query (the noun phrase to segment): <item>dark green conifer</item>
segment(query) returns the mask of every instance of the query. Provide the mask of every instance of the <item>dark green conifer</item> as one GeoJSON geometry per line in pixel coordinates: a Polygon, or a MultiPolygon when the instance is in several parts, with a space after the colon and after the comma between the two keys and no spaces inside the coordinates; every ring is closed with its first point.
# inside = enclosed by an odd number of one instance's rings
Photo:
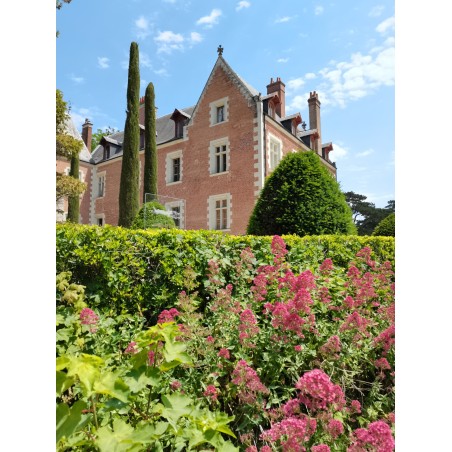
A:
{"type": "Polygon", "coordinates": [[[151,81],[147,86],[145,94],[145,130],[144,135],[145,139],[144,164],[144,179],[143,202],[146,202],[146,193],[157,195],[157,156],[156,133],[155,97],[153,85],[151,81]]]}
{"type": "Polygon", "coordinates": [[[123,152],[119,196],[119,213],[118,226],[130,227],[140,207],[139,190],[139,149],[140,139],[139,116],[139,95],[140,87],[139,56],[138,43],[132,42],[130,48],[129,69],[128,76],[126,121],[124,129],[123,152]]]}

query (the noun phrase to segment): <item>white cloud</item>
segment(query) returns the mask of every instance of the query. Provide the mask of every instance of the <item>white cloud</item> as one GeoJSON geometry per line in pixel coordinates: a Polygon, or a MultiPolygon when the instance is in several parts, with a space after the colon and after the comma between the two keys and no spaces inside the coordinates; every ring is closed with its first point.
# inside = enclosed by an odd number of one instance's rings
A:
{"type": "Polygon", "coordinates": [[[190,40],[193,44],[201,42],[203,39],[202,35],[200,33],[196,32],[191,32],[190,36],[190,40]]]}
{"type": "Polygon", "coordinates": [[[275,20],[275,23],[284,23],[289,21],[295,18],[297,16],[285,16],[281,18],[275,20]]]}
{"type": "Polygon", "coordinates": [[[342,159],[347,156],[348,152],[348,148],[343,147],[336,143],[333,143],[333,149],[334,150],[329,153],[329,157],[333,162],[337,162],[337,161],[342,159]]]}
{"type": "Polygon", "coordinates": [[[219,19],[219,18],[222,14],[222,11],[218,9],[213,9],[210,14],[211,15],[201,17],[196,23],[198,25],[204,25],[208,28],[210,28],[214,25],[218,23],[219,19]]]}
{"type": "Polygon", "coordinates": [[[305,75],[305,79],[309,80],[314,79],[316,78],[316,74],[314,73],[306,73],[305,75]]]}
{"type": "Polygon", "coordinates": [[[239,1],[236,7],[236,11],[240,11],[242,9],[247,8],[251,6],[251,3],[249,1],[243,0],[241,1],[239,1]]]}
{"type": "Polygon", "coordinates": [[[356,154],[356,156],[362,158],[360,157],[365,157],[370,155],[374,153],[374,151],[373,149],[370,149],[366,150],[362,152],[356,154]]]}
{"type": "Polygon", "coordinates": [[[324,7],[320,5],[318,6],[316,6],[314,12],[315,15],[321,15],[324,11],[324,7]]]}
{"type": "Polygon", "coordinates": [[[103,69],[109,68],[109,58],[105,57],[99,57],[97,58],[98,62],[98,66],[103,69]]]}
{"type": "Polygon", "coordinates": [[[136,33],[137,37],[143,39],[147,37],[150,33],[148,20],[143,16],[141,16],[135,21],[136,33]]]}
{"type": "Polygon", "coordinates": [[[389,30],[394,30],[395,23],[395,19],[394,16],[388,18],[382,22],[376,27],[376,31],[382,34],[388,31],[389,30]]]}
{"type": "Polygon", "coordinates": [[[75,84],[80,84],[84,83],[85,79],[83,77],[77,76],[71,73],[70,78],[75,84]]]}
{"type": "Polygon", "coordinates": [[[384,9],[384,6],[382,5],[378,5],[374,7],[373,7],[371,11],[369,12],[369,16],[372,17],[379,17],[382,13],[384,9]]]}
{"type": "Polygon", "coordinates": [[[279,63],[285,63],[289,61],[289,58],[280,58],[276,61],[279,63]]]}
{"type": "Polygon", "coordinates": [[[175,33],[171,31],[166,31],[162,32],[159,32],[158,36],[153,39],[158,45],[157,53],[166,53],[170,54],[174,50],[183,50],[183,46],[184,38],[181,34],[175,33]]]}
{"type": "Polygon", "coordinates": [[[154,70],[154,72],[155,74],[161,76],[168,77],[169,75],[166,69],[164,68],[160,68],[162,69],[154,70]]]}
{"type": "Polygon", "coordinates": [[[305,84],[305,82],[302,77],[295,79],[293,79],[289,80],[286,84],[287,88],[294,90],[296,90],[298,89],[305,84]]]}

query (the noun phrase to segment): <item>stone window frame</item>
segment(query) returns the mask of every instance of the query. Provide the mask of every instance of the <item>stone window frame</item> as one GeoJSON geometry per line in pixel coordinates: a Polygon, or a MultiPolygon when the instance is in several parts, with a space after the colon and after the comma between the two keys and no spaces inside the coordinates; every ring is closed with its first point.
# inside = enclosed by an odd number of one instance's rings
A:
{"type": "Polygon", "coordinates": [[[181,149],[176,151],[170,152],[166,155],[165,164],[165,180],[167,186],[171,185],[180,184],[183,180],[183,152],[181,149]],[[174,182],[174,160],[180,159],[179,172],[179,180],[174,182]]]}
{"type": "MultiPolygon", "coordinates": [[[[232,215],[232,198],[231,193],[222,193],[224,194],[211,195],[208,199],[208,227],[210,230],[227,231],[231,231],[232,215]],[[226,228],[217,228],[217,201],[226,201],[226,206],[224,207],[226,210],[226,228]]],[[[220,206],[220,210],[224,208],[220,206]]]]}
{"type": "Polygon", "coordinates": [[[210,110],[210,127],[228,122],[229,120],[229,100],[228,96],[214,101],[209,104],[210,110]],[[223,121],[218,122],[217,117],[218,107],[223,107],[223,121]]]}
{"type": "Polygon", "coordinates": [[[269,134],[268,151],[268,166],[270,171],[273,171],[280,162],[282,160],[283,154],[283,144],[282,140],[271,134],[269,134]],[[273,156],[276,152],[273,152],[272,145],[274,145],[278,146],[279,152],[278,160],[276,164],[274,165],[273,166],[274,161],[273,156]]]}
{"type": "Polygon", "coordinates": [[[106,171],[102,171],[97,173],[96,178],[97,194],[96,198],[101,198],[105,197],[106,187],[106,171]],[[100,189],[101,185],[101,180],[103,180],[102,189],[102,194],[100,189]]]}
{"type": "Polygon", "coordinates": [[[228,137],[223,137],[218,139],[210,141],[209,148],[209,170],[210,176],[216,176],[230,173],[229,172],[230,166],[230,145],[228,137]],[[226,146],[226,170],[217,172],[217,148],[222,146],[226,146]]]}

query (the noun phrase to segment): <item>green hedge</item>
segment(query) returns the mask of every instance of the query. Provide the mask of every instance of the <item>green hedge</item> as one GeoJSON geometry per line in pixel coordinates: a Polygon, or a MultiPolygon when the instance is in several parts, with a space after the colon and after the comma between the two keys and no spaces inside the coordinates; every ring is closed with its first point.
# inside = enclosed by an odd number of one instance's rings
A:
{"type": "MultiPolygon", "coordinates": [[[[134,230],[110,226],[101,227],[81,225],[57,224],[56,272],[71,271],[73,283],[85,285],[90,306],[109,309],[112,314],[141,312],[152,321],[161,310],[174,306],[177,296],[181,290],[198,291],[201,297],[206,296],[205,287],[208,283],[205,277],[209,260],[217,260],[221,270],[220,277],[224,283],[230,282],[243,248],[250,247],[256,257],[255,269],[260,265],[273,264],[270,249],[272,236],[234,236],[212,231],[154,230],[134,230]]],[[[294,272],[315,268],[326,258],[331,258],[336,266],[345,267],[360,249],[368,245],[373,251],[372,258],[381,262],[388,260],[394,265],[394,237],[353,236],[283,236],[289,251],[287,258],[294,272]]]]}

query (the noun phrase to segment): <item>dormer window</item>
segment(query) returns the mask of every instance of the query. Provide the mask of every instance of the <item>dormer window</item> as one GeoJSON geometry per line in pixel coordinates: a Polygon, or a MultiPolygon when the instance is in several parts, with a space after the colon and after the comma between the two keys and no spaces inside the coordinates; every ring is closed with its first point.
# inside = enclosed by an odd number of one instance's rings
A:
{"type": "Polygon", "coordinates": [[[104,144],[104,150],[103,159],[106,160],[110,158],[110,145],[106,144],[105,146],[104,144]]]}
{"type": "Polygon", "coordinates": [[[183,131],[184,123],[182,119],[178,121],[176,121],[175,126],[175,134],[176,138],[182,138],[183,136],[183,131]]]}

